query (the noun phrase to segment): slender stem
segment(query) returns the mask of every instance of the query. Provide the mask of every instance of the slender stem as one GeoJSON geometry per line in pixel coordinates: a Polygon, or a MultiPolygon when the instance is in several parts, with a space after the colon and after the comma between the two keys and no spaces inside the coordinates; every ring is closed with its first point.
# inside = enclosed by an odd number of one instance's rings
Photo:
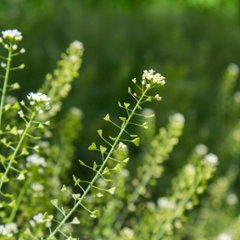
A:
{"type": "Polygon", "coordinates": [[[7,166],[7,167],[1,178],[0,185],[0,193],[2,188],[2,187],[6,178],[7,178],[8,173],[12,165],[14,160],[17,155],[20,148],[23,142],[23,141],[27,135],[27,133],[35,116],[36,116],[36,112],[34,111],[31,116],[29,121],[26,125],[26,127],[18,143],[16,148],[15,149],[13,154],[12,154],[7,166]]]}
{"type": "Polygon", "coordinates": [[[84,198],[90,190],[94,184],[95,182],[101,174],[105,167],[114,150],[126,128],[128,125],[128,124],[141,103],[142,100],[148,90],[149,89],[145,89],[141,96],[138,100],[134,108],[128,118],[125,122],[117,137],[112,146],[108,154],[103,162],[103,163],[98,171],[91,181],[81,197],[75,204],[71,210],[69,212],[62,220],[54,230],[49,236],[46,240],[50,240],[54,237],[64,224],[74,212],[77,208],[82,202],[84,198]]]}
{"type": "MultiPolygon", "coordinates": [[[[133,192],[129,198],[130,199],[126,202],[129,204],[134,204],[138,198],[140,194],[139,188],[144,187],[146,187],[147,184],[151,178],[151,174],[148,175],[144,177],[139,185],[141,187],[137,187],[133,192]]],[[[115,230],[116,232],[121,229],[128,214],[127,208],[124,208],[120,214],[117,218],[118,220],[115,225],[115,230]]]]}
{"type": "MultiPolygon", "coordinates": [[[[200,184],[202,180],[203,179],[201,179],[197,181],[193,189],[192,190],[192,191],[187,198],[182,200],[180,204],[179,202],[179,208],[173,213],[176,213],[165,222],[167,223],[171,223],[179,216],[179,212],[178,210],[182,208],[182,211],[184,211],[184,208],[189,201],[192,197],[196,191],[196,190],[200,184]]],[[[159,240],[163,239],[164,236],[166,232],[166,230],[163,226],[158,233],[156,239],[159,240]]],[[[164,223],[163,225],[165,225],[164,223]]],[[[180,213],[181,215],[181,212],[180,213]]]]}
{"type": "Polygon", "coordinates": [[[15,207],[12,210],[10,214],[10,216],[8,220],[9,223],[14,222],[15,217],[18,210],[21,202],[23,199],[27,189],[32,180],[32,176],[34,175],[31,175],[25,182],[23,187],[20,192],[17,198],[15,207]]]}
{"type": "Polygon", "coordinates": [[[9,77],[10,70],[11,66],[12,54],[12,45],[10,45],[7,59],[7,65],[4,78],[4,82],[2,91],[0,107],[0,130],[2,126],[2,120],[3,110],[5,102],[5,99],[7,88],[9,77]]]}

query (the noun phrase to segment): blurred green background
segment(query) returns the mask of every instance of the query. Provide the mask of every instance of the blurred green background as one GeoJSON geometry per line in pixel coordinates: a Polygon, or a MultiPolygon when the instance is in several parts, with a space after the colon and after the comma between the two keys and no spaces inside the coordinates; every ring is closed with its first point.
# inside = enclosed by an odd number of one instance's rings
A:
{"type": "MultiPolygon", "coordinates": [[[[222,119],[217,114],[220,103],[217,98],[223,74],[229,64],[234,63],[239,65],[240,39],[240,2],[236,0],[113,0],[36,0],[32,1],[24,0],[0,0],[0,30],[16,28],[23,32],[24,39],[22,46],[26,48],[28,52],[21,58],[26,64],[26,69],[16,76],[23,87],[18,97],[22,97],[27,93],[40,87],[47,72],[52,71],[60,55],[73,40],[81,40],[85,47],[84,60],[80,76],[75,82],[70,96],[65,102],[63,113],[71,106],[76,106],[82,109],[84,115],[83,122],[84,127],[77,145],[77,154],[81,156],[88,154],[86,150],[91,141],[96,139],[96,130],[102,125],[102,117],[108,112],[117,114],[117,101],[128,99],[127,88],[132,78],[141,76],[142,70],[152,68],[159,72],[167,78],[167,85],[161,91],[164,100],[159,104],[153,105],[157,115],[158,126],[162,126],[170,114],[176,111],[183,113],[186,118],[186,127],[180,143],[171,157],[176,160],[168,162],[170,169],[176,169],[184,163],[192,148],[198,143],[205,143],[215,154],[220,154],[219,141],[224,133],[221,123],[222,119]]],[[[225,163],[221,161],[220,171],[225,168],[225,163]]],[[[226,164],[239,160],[231,158],[226,164]]]]}

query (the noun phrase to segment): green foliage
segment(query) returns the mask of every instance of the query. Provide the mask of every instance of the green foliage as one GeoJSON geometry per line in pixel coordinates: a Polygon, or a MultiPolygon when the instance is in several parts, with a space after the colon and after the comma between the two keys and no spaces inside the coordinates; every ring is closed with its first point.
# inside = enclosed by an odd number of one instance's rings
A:
{"type": "MultiPolygon", "coordinates": [[[[21,48],[21,38],[2,37],[0,78],[2,83],[0,111],[0,172],[1,176],[0,217],[0,231],[5,234],[0,239],[111,239],[196,239],[239,240],[239,174],[237,170],[239,165],[240,124],[239,119],[239,51],[240,47],[239,16],[239,1],[196,0],[104,1],[56,1],[2,0],[0,11],[0,29],[20,28],[26,37],[24,44],[29,51],[24,55],[25,50],[21,48]],[[117,137],[134,108],[136,85],[127,94],[128,78],[145,67],[159,68],[169,80],[165,88],[151,92],[156,100],[165,99],[159,104],[146,102],[145,109],[138,108],[134,118],[129,123],[120,140],[117,137]],[[83,47],[79,42],[73,42],[62,56],[55,70],[46,76],[43,85],[42,80],[46,72],[50,72],[60,53],[72,39],[81,39],[85,42],[84,63],[79,81],[72,82],[77,76],[82,61],[83,47]],[[219,157],[218,170],[215,172],[216,157],[208,149],[219,157]],[[26,94],[33,89],[39,89],[37,94],[26,94]],[[120,109],[116,109],[117,98],[126,102],[119,102],[120,109]],[[105,160],[115,141],[115,148],[105,160]],[[24,66],[22,62],[26,62],[27,70],[20,71],[24,66]],[[43,102],[51,98],[49,106],[43,102]],[[106,166],[99,172],[104,161],[106,166]],[[72,97],[66,98],[70,91],[72,97]],[[96,130],[99,137],[95,140],[96,130]],[[215,179],[209,179],[216,173],[215,179]],[[6,231],[11,232],[7,238],[6,231]]],[[[142,88],[141,78],[137,83],[142,88]]]]}

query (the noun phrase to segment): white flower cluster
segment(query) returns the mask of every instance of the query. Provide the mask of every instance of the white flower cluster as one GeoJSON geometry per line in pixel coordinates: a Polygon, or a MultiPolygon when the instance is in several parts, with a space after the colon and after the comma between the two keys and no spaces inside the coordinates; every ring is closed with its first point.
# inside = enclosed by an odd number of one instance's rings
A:
{"type": "Polygon", "coordinates": [[[184,115],[180,113],[176,113],[174,114],[171,116],[170,116],[169,120],[172,122],[182,124],[180,125],[184,124],[185,120],[184,116],[182,116],[184,115]]]}
{"type": "Polygon", "coordinates": [[[53,218],[53,216],[52,215],[48,215],[41,213],[40,213],[36,215],[29,221],[31,222],[29,222],[32,227],[35,227],[37,223],[38,224],[45,223],[46,226],[49,227],[51,226],[51,222],[53,218]]]}
{"type": "Polygon", "coordinates": [[[33,227],[37,224],[39,224],[44,222],[44,215],[42,213],[38,213],[40,214],[35,215],[32,220],[30,220],[31,227],[32,225],[33,227]]]}
{"type": "Polygon", "coordinates": [[[225,233],[221,233],[218,237],[217,240],[232,240],[232,237],[229,235],[225,233]]]}
{"type": "Polygon", "coordinates": [[[165,83],[165,77],[160,74],[161,73],[156,73],[155,71],[151,69],[152,70],[145,70],[143,71],[142,80],[142,85],[146,85],[146,87],[150,87],[151,83],[152,84],[164,85],[165,83]]]}
{"type": "MultiPolygon", "coordinates": [[[[32,92],[28,94],[27,97],[30,102],[30,105],[37,107],[37,109],[41,114],[43,110],[44,109],[49,109],[50,99],[51,98],[46,95],[42,93],[32,93],[32,92]]],[[[24,105],[24,102],[23,103],[24,105]]]]}
{"type": "Polygon", "coordinates": [[[18,228],[16,223],[8,223],[4,225],[0,225],[0,237],[1,235],[9,238],[13,236],[13,234],[17,233],[18,232],[18,228]]]}
{"type": "Polygon", "coordinates": [[[204,157],[203,162],[207,164],[209,164],[213,166],[216,166],[218,163],[218,158],[215,154],[211,153],[209,154],[208,154],[204,157]]]}
{"type": "Polygon", "coordinates": [[[134,232],[131,228],[125,227],[124,227],[122,231],[122,233],[124,237],[124,239],[129,240],[135,239],[134,238],[134,232]]]}
{"type": "Polygon", "coordinates": [[[203,144],[198,144],[194,149],[194,151],[197,152],[195,153],[199,155],[203,155],[207,154],[208,150],[207,146],[203,144]]]}
{"type": "Polygon", "coordinates": [[[34,154],[31,155],[26,158],[27,163],[30,165],[39,166],[46,167],[47,165],[47,164],[44,158],[39,156],[40,155],[34,154]]]}
{"type": "Polygon", "coordinates": [[[163,197],[161,198],[159,198],[157,202],[159,207],[167,209],[174,209],[176,206],[176,204],[168,199],[169,198],[163,197]]]}
{"type": "Polygon", "coordinates": [[[33,182],[31,185],[32,190],[35,192],[42,192],[44,190],[44,186],[41,184],[37,182],[33,182]]]}
{"type": "Polygon", "coordinates": [[[83,50],[84,49],[83,44],[79,41],[76,40],[70,44],[70,48],[81,50],[83,50]]]}
{"type": "Polygon", "coordinates": [[[13,40],[17,42],[18,42],[22,40],[22,36],[21,32],[17,31],[19,30],[14,29],[12,30],[10,30],[2,31],[2,38],[5,40],[13,40]]]}

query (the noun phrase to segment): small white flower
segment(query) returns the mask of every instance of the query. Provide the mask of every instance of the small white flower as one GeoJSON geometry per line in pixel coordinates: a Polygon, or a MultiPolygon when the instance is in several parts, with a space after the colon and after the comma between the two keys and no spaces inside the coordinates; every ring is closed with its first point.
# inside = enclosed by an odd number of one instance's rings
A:
{"type": "Polygon", "coordinates": [[[191,164],[187,164],[186,166],[186,170],[189,175],[193,176],[194,175],[196,171],[194,165],[191,164]]]}
{"type": "Polygon", "coordinates": [[[229,235],[225,233],[221,233],[218,237],[217,240],[232,240],[232,237],[229,235]]]}
{"type": "Polygon", "coordinates": [[[44,215],[41,213],[38,214],[33,217],[33,219],[36,223],[40,223],[44,222],[44,218],[43,220],[44,215]]]}
{"type": "Polygon", "coordinates": [[[20,115],[20,118],[24,118],[24,114],[22,110],[18,111],[18,113],[19,117],[20,115]]]}
{"type": "Polygon", "coordinates": [[[232,64],[229,65],[227,70],[228,70],[230,74],[235,75],[237,75],[239,72],[239,68],[237,64],[232,63],[232,64]]]}
{"type": "Polygon", "coordinates": [[[18,46],[15,44],[12,46],[13,50],[17,50],[18,46]]]}
{"type": "Polygon", "coordinates": [[[236,103],[240,103],[240,92],[238,91],[235,93],[234,94],[233,98],[236,103]]]}
{"type": "Polygon", "coordinates": [[[70,48],[81,50],[85,49],[84,48],[82,43],[76,40],[77,41],[72,42],[70,46],[70,48]]]}
{"type": "Polygon", "coordinates": [[[5,225],[5,229],[6,228],[8,232],[17,233],[18,231],[18,227],[16,223],[8,223],[5,225]]]}
{"type": "Polygon", "coordinates": [[[1,66],[2,68],[6,68],[6,66],[7,66],[5,62],[1,62],[1,66]]]}
{"type": "Polygon", "coordinates": [[[14,29],[12,30],[10,30],[2,31],[2,35],[3,39],[9,40],[13,40],[17,41],[17,42],[22,40],[22,36],[21,32],[17,31],[19,30],[14,29]]]}
{"type": "Polygon", "coordinates": [[[133,239],[134,237],[134,232],[131,228],[125,227],[124,227],[122,231],[124,236],[128,239],[133,239]]]}
{"type": "Polygon", "coordinates": [[[80,109],[76,107],[73,107],[70,109],[71,113],[80,118],[80,116],[81,118],[83,114],[81,110],[82,109],[80,109]]]}
{"type": "Polygon", "coordinates": [[[44,158],[39,156],[40,155],[34,154],[31,155],[26,158],[27,163],[32,165],[46,167],[47,165],[47,164],[44,158]]]}
{"type": "Polygon", "coordinates": [[[175,122],[182,124],[184,124],[185,120],[184,116],[182,116],[184,115],[180,113],[176,113],[171,116],[170,117],[170,121],[175,122]]]}
{"type": "Polygon", "coordinates": [[[159,94],[157,94],[153,97],[158,101],[161,101],[162,98],[161,97],[159,94]]]}
{"type": "Polygon", "coordinates": [[[228,195],[226,199],[226,202],[230,205],[236,205],[238,202],[238,198],[236,194],[232,193],[228,194],[228,195]]]}
{"type": "Polygon", "coordinates": [[[0,225],[0,236],[12,237],[13,235],[14,234],[18,232],[18,228],[16,223],[8,223],[4,225],[0,225]]]}
{"type": "Polygon", "coordinates": [[[194,148],[196,149],[194,149],[197,154],[199,155],[203,155],[207,154],[208,150],[207,146],[206,146],[203,144],[199,144],[194,148]]]}
{"type": "Polygon", "coordinates": [[[113,195],[115,193],[116,187],[113,187],[109,189],[108,192],[113,195]]]}
{"type": "Polygon", "coordinates": [[[27,51],[23,48],[21,48],[20,51],[21,54],[25,53],[27,51]]]}
{"type": "Polygon", "coordinates": [[[152,70],[145,70],[143,71],[142,80],[145,81],[145,80],[150,82],[154,84],[163,85],[165,84],[165,77],[160,74],[161,73],[156,73],[155,71],[151,69],[152,70]]]}
{"type": "Polygon", "coordinates": [[[35,182],[31,184],[31,189],[32,187],[33,191],[38,192],[42,192],[44,190],[44,186],[41,184],[37,182],[35,182]]]}
{"type": "Polygon", "coordinates": [[[34,106],[38,112],[38,113],[42,114],[44,109],[49,109],[50,99],[48,96],[42,93],[32,93],[32,92],[28,94],[27,97],[29,101],[30,105],[34,106]]]}
{"type": "Polygon", "coordinates": [[[207,154],[203,160],[204,163],[207,163],[213,166],[216,166],[218,163],[218,158],[215,154],[211,153],[209,154],[207,154]]]}
{"type": "Polygon", "coordinates": [[[157,202],[159,206],[159,207],[169,209],[174,209],[176,206],[176,204],[168,199],[169,198],[163,197],[161,198],[159,198],[157,202]]]}
{"type": "Polygon", "coordinates": [[[48,103],[50,100],[50,98],[46,95],[42,93],[32,93],[32,92],[28,94],[27,97],[31,104],[42,103],[48,103]]]}

